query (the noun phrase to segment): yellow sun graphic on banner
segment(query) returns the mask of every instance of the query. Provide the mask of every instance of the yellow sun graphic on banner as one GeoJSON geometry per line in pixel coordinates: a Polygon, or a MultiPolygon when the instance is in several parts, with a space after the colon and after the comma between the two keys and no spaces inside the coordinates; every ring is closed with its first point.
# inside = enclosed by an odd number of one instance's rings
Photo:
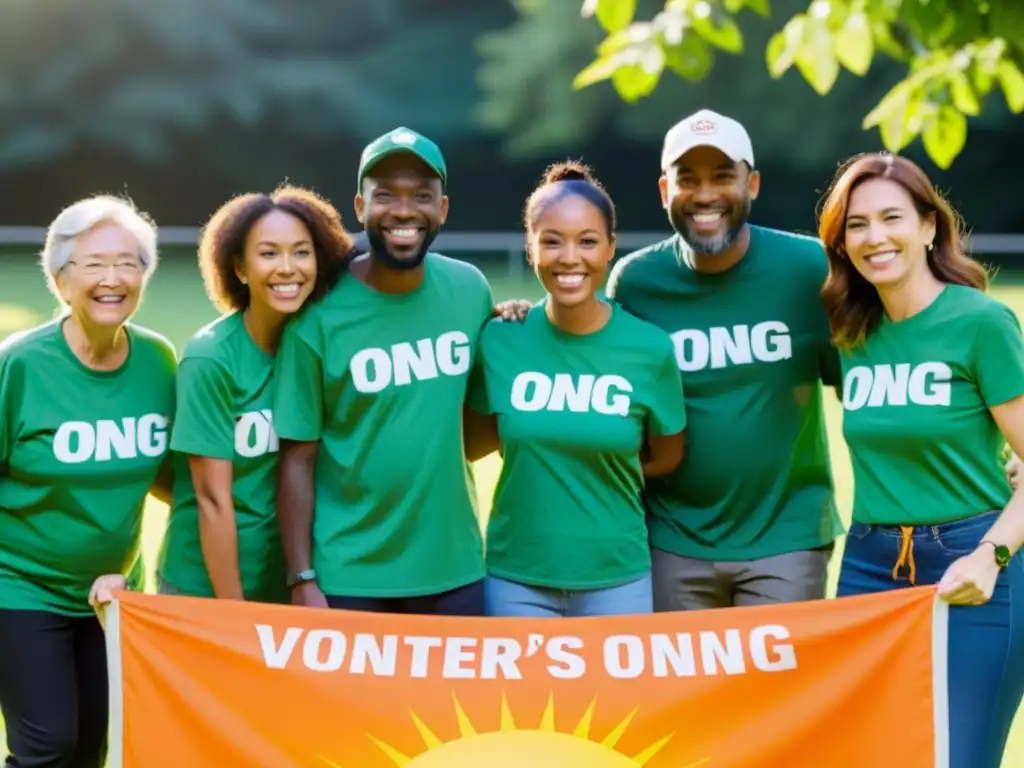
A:
{"type": "MultiPolygon", "coordinates": [[[[522,728],[516,724],[506,698],[503,693],[499,731],[479,733],[455,697],[454,705],[459,727],[459,738],[446,742],[437,737],[415,712],[409,712],[426,749],[418,755],[409,756],[375,737],[369,736],[391,763],[404,768],[478,768],[482,765],[492,768],[520,768],[525,765],[535,768],[634,768],[647,765],[675,735],[666,735],[632,756],[615,749],[636,714],[636,708],[601,739],[591,737],[591,726],[596,700],[591,703],[573,730],[566,733],[555,731],[555,700],[550,696],[537,728],[522,728]]],[[[707,764],[711,758],[705,758],[678,768],[698,768],[707,764]]],[[[325,757],[320,758],[329,768],[343,768],[325,757]]]]}

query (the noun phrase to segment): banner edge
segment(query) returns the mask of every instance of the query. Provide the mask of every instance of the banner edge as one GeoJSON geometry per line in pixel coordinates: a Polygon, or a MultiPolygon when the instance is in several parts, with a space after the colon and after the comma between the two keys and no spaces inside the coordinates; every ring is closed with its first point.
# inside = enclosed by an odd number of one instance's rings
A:
{"type": "Polygon", "coordinates": [[[115,599],[105,608],[105,641],[107,658],[109,723],[108,724],[108,753],[107,768],[123,768],[123,747],[124,727],[123,686],[120,621],[120,601],[115,599]]]}

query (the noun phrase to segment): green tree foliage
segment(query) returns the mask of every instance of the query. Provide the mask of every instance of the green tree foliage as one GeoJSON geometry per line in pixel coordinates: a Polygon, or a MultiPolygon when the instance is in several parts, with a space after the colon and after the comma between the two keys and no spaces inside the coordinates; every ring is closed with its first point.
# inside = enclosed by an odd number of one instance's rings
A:
{"type": "Polygon", "coordinates": [[[82,145],[151,163],[172,163],[181,140],[193,138],[208,148],[210,164],[252,162],[239,156],[231,135],[266,130],[294,147],[304,141],[328,141],[345,134],[366,140],[394,126],[413,121],[418,129],[439,137],[463,135],[477,98],[473,72],[478,59],[469,41],[496,22],[480,3],[434,8],[413,0],[44,0],[0,0],[0,168],[15,168],[51,162],[82,145]]]}
{"type": "MultiPolygon", "coordinates": [[[[813,0],[805,11],[788,18],[771,38],[764,53],[769,72],[776,80],[794,67],[818,95],[832,92],[842,70],[864,77],[880,54],[905,68],[903,76],[861,122],[864,129],[878,128],[884,146],[896,153],[920,137],[926,152],[939,167],[948,170],[966,142],[969,117],[980,116],[986,97],[999,89],[1013,115],[1024,113],[1024,17],[1021,0],[813,0]]],[[[632,104],[655,92],[666,71],[688,81],[702,81],[712,69],[718,56],[749,53],[737,17],[746,11],[769,18],[769,0],[666,0],[664,8],[647,20],[638,19],[637,0],[583,0],[582,17],[595,18],[605,36],[596,49],[596,57],[573,78],[577,90],[609,80],[620,98],[632,104]]]]}

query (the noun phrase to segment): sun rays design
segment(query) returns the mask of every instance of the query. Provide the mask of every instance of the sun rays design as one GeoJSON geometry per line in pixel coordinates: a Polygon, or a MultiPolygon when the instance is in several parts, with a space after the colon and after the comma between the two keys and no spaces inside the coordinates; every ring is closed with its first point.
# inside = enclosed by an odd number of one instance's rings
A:
{"type": "MultiPolygon", "coordinates": [[[[407,768],[477,768],[483,764],[491,768],[511,768],[525,765],[528,759],[531,768],[635,768],[648,765],[675,735],[664,736],[632,756],[616,749],[638,710],[634,709],[607,734],[599,739],[590,732],[597,699],[591,702],[571,732],[560,732],[555,729],[555,697],[550,696],[537,728],[524,728],[517,725],[507,699],[502,694],[499,730],[479,733],[457,698],[453,697],[459,737],[446,742],[441,740],[415,712],[410,711],[411,718],[424,744],[424,750],[418,754],[410,756],[372,735],[367,735],[392,765],[407,768]]],[[[711,761],[706,757],[678,768],[701,768],[711,761]]],[[[322,761],[327,768],[344,768],[338,764],[321,755],[322,761]]]]}

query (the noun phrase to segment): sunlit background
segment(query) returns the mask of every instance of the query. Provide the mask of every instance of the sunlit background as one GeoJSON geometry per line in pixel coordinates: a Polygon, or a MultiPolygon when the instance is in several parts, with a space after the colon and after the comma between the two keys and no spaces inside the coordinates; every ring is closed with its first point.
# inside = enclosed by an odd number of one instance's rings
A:
{"type": "MultiPolygon", "coordinates": [[[[483,266],[500,298],[540,296],[522,258],[522,205],[547,164],[572,156],[589,162],[619,205],[623,251],[652,242],[668,232],[656,188],[661,137],[673,122],[704,106],[743,121],[752,135],[763,182],[753,222],[803,232],[814,231],[815,206],[836,164],[854,152],[883,148],[878,130],[862,128],[862,120],[907,72],[907,64],[877,55],[864,76],[856,76],[858,44],[853,22],[834,30],[841,71],[831,76],[837,58],[802,59],[780,78],[768,72],[786,55],[768,44],[788,18],[809,8],[802,0],[729,0],[703,4],[716,14],[747,7],[736,16],[741,46],[727,26],[684,41],[692,59],[662,61],[665,71],[645,96],[643,74],[573,90],[573,78],[595,59],[595,48],[608,34],[595,19],[584,19],[577,0],[0,0],[0,337],[51,318],[54,307],[35,262],[45,225],[72,200],[98,192],[127,193],[162,225],[164,259],[137,320],[167,335],[180,348],[196,329],[214,317],[195,268],[195,230],[228,196],[272,187],[285,180],[314,188],[335,203],[350,227],[358,154],[369,139],[402,124],[435,138],[447,156],[452,214],[437,248],[483,266]]],[[[918,139],[904,151],[930,173],[967,219],[976,255],[999,269],[996,294],[1024,312],[1024,207],[1017,185],[1024,171],[1024,120],[997,90],[978,99],[965,144],[948,170],[939,168],[918,139]]],[[[927,19],[904,25],[936,50],[968,26],[945,11],[949,3],[933,0],[927,19]]],[[[840,437],[841,413],[831,397],[829,411],[834,467],[844,513],[851,493],[848,457],[840,437]]],[[[154,502],[147,511],[146,548],[152,558],[167,511],[154,502]]],[[[1024,13],[1011,4],[1005,33],[1019,58],[1024,46],[1024,13]]],[[[1005,766],[1024,766],[1024,725],[1019,718],[1005,766]]],[[[480,498],[488,507],[497,462],[478,464],[480,498]]],[[[638,0],[635,18],[648,20],[667,7],[664,0],[638,0]]],[[[814,5],[814,14],[868,7],[845,1],[814,5]]],[[[935,91],[935,110],[954,97],[954,90],[935,91]]],[[[886,44],[875,24],[874,52],[886,44]]]]}

